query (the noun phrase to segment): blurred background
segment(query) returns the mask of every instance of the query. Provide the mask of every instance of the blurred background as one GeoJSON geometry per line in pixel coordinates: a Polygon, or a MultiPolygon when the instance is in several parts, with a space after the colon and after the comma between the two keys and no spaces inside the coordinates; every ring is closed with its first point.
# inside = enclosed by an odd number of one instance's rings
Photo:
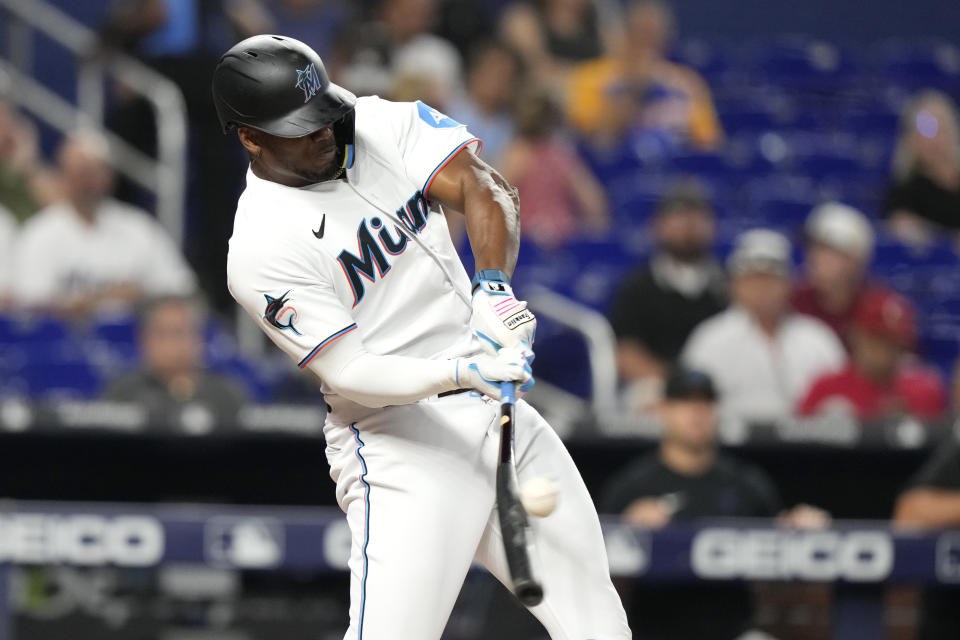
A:
{"type": "MultiPolygon", "coordinates": [[[[219,54],[250,34],[279,33],[305,41],[321,55],[333,80],[358,94],[428,102],[484,139],[483,157],[520,189],[523,241],[514,285],[538,315],[537,386],[528,397],[566,440],[603,515],[611,565],[638,639],[960,639],[960,428],[955,426],[960,340],[960,4],[949,0],[810,0],[801,6],[782,0],[0,0],[0,497],[0,616],[0,639],[249,639],[296,635],[340,639],[346,626],[346,551],[324,458],[322,395],[238,310],[225,287],[225,261],[235,203],[243,187],[245,157],[234,135],[221,135],[210,97],[210,79],[219,54]],[[125,562],[124,528],[135,515],[162,540],[154,558],[125,562]],[[294,535],[291,523],[316,523],[315,538],[294,535]]],[[[547,637],[504,590],[479,573],[468,578],[445,639],[547,637]]],[[[460,215],[447,212],[468,273],[474,268],[460,215]]]]}

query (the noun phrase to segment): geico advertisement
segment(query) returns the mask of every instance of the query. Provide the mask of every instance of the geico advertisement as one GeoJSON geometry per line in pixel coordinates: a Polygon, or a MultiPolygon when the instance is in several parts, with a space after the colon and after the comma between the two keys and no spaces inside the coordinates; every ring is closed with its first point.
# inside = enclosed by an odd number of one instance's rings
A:
{"type": "Polygon", "coordinates": [[[894,557],[893,541],[888,533],[881,531],[819,531],[799,532],[768,530],[743,530],[723,528],[708,528],[697,533],[692,542],[691,563],[694,574],[705,579],[770,579],[841,580],[856,582],[872,582],[884,580],[891,573],[894,557]]]}
{"type": "Polygon", "coordinates": [[[81,565],[96,565],[113,564],[121,566],[139,567],[157,564],[162,559],[164,548],[164,533],[160,522],[153,517],[128,515],[111,517],[88,514],[57,515],[53,514],[0,514],[0,561],[19,563],[67,563],[81,565]]]}

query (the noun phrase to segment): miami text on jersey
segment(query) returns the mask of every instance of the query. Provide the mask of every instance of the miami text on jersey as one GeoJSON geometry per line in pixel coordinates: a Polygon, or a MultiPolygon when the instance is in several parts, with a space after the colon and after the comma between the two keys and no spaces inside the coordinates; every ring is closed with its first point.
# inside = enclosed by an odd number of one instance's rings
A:
{"type": "MultiPolygon", "coordinates": [[[[365,294],[364,278],[373,284],[378,276],[382,279],[392,267],[385,254],[396,255],[402,254],[407,245],[408,237],[402,228],[394,224],[395,238],[379,217],[374,217],[369,220],[363,219],[357,229],[357,254],[344,249],[338,256],[338,260],[351,287],[354,298],[353,306],[357,305],[365,294]]],[[[428,199],[419,190],[395,213],[408,233],[419,234],[427,224],[427,219],[430,211],[428,199]]]]}

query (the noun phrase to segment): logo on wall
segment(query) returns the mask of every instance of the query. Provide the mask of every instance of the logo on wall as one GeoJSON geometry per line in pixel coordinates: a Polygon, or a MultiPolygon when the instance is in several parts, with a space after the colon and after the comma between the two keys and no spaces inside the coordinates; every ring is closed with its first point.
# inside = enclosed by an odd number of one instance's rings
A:
{"type": "Polygon", "coordinates": [[[954,583],[960,583],[960,533],[952,532],[948,532],[941,535],[937,541],[936,560],[936,571],[938,579],[943,582],[954,583]]]}
{"type": "Polygon", "coordinates": [[[298,315],[296,309],[292,306],[287,304],[290,290],[278,297],[273,297],[267,294],[264,294],[267,304],[265,309],[263,318],[271,325],[282,330],[290,330],[297,335],[303,335],[294,327],[294,322],[298,315]]]}
{"type": "Polygon", "coordinates": [[[302,70],[297,69],[297,81],[295,87],[303,90],[305,98],[304,102],[308,102],[312,97],[321,91],[322,87],[318,73],[314,64],[310,63],[302,70]]]}
{"type": "Polygon", "coordinates": [[[284,554],[284,543],[283,528],[280,522],[271,518],[213,517],[205,524],[205,549],[207,561],[215,566],[241,568],[272,568],[280,564],[284,554]]]}

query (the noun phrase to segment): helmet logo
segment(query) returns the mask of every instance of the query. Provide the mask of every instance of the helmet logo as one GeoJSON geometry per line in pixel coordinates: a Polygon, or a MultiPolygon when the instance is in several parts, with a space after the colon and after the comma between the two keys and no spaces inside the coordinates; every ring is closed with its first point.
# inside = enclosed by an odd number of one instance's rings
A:
{"type": "Polygon", "coordinates": [[[321,83],[315,65],[311,62],[302,70],[297,69],[297,80],[295,87],[303,90],[305,97],[304,102],[308,102],[311,98],[321,90],[321,83]]]}

